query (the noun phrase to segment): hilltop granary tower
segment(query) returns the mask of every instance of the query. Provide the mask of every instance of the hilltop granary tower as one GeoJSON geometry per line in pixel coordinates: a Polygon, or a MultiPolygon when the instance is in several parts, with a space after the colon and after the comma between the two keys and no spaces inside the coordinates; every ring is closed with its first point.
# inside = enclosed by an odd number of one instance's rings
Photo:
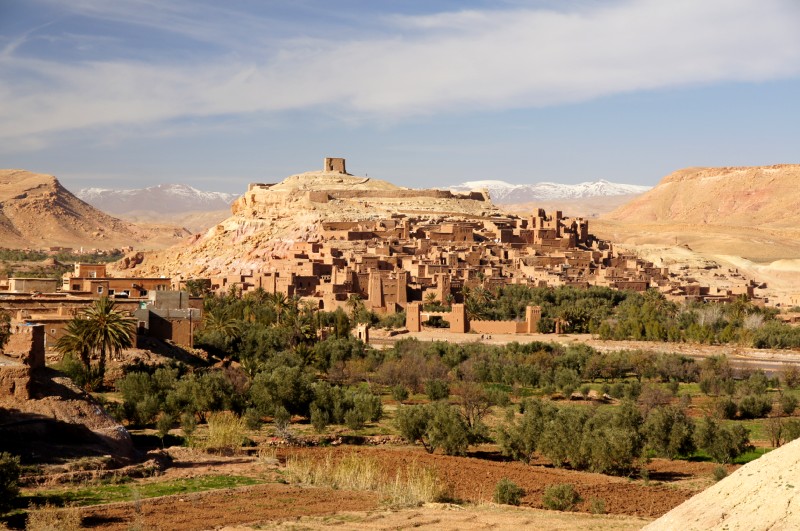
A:
{"type": "Polygon", "coordinates": [[[345,158],[331,158],[329,157],[324,159],[324,167],[323,171],[328,172],[332,172],[346,174],[345,163],[345,158]]]}

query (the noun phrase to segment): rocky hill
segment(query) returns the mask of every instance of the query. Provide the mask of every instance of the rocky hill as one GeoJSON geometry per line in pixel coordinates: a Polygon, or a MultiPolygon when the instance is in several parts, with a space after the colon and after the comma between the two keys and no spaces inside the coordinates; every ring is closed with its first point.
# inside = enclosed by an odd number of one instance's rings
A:
{"type": "Polygon", "coordinates": [[[106,249],[129,246],[151,248],[162,248],[177,243],[189,235],[189,231],[172,227],[140,226],[118,219],[100,211],[79,199],[61,185],[54,176],[34,173],[23,170],[0,170],[0,246],[12,248],[38,248],[58,246],[89,249],[93,248],[106,249]]]}
{"type": "Polygon", "coordinates": [[[621,243],[671,245],[686,245],[695,250],[707,253],[743,257],[759,263],[800,258],[800,231],[796,223],[796,212],[800,204],[800,165],[786,165],[757,167],[689,168],[669,174],[656,187],[605,216],[593,225],[598,235],[621,243]]]}
{"type": "Polygon", "coordinates": [[[248,191],[232,205],[232,215],[202,235],[197,235],[192,242],[159,252],[146,254],[143,262],[126,274],[154,275],[165,274],[173,277],[206,276],[251,269],[259,269],[270,256],[285,254],[294,241],[316,241],[320,224],[324,221],[348,221],[385,218],[403,214],[441,219],[445,217],[467,218],[500,213],[486,195],[478,192],[456,193],[443,190],[417,190],[400,187],[384,181],[335,172],[317,171],[293,175],[276,184],[252,185],[248,191]]]}
{"type": "Polygon", "coordinates": [[[800,165],[776,165],[760,167],[691,168],[677,171],[667,176],[653,189],[608,215],[606,219],[631,223],[687,223],[691,224],[782,228],[796,226],[796,213],[800,204],[800,165]]]}

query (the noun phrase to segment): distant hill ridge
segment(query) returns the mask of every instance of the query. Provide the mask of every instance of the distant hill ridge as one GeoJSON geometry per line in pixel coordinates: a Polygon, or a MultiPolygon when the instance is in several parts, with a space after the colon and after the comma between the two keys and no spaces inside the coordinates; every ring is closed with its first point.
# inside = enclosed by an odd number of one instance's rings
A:
{"type": "Polygon", "coordinates": [[[19,169],[0,170],[0,246],[12,248],[40,248],[58,246],[64,247],[109,249],[128,246],[143,247],[162,247],[176,243],[189,235],[188,231],[169,227],[143,227],[113,217],[93,207],[75,196],[52,175],[39,174],[19,169]]]}
{"type": "Polygon", "coordinates": [[[211,211],[226,210],[230,208],[231,204],[240,195],[231,193],[203,191],[185,184],[159,184],[159,185],[138,189],[124,189],[120,190],[101,188],[85,188],[80,190],[75,194],[82,200],[101,210],[115,214],[123,214],[146,211],[157,212],[164,214],[171,214],[201,211],[211,211]]]}
{"type": "Polygon", "coordinates": [[[607,215],[606,219],[628,223],[674,223],[752,227],[793,228],[797,226],[797,213],[800,208],[800,164],[783,164],[779,165],[751,167],[690,168],[679,170],[667,176],[653,189],[607,215]]]}
{"type": "Polygon", "coordinates": [[[487,189],[493,202],[500,204],[515,204],[540,200],[548,201],[557,200],[585,199],[599,197],[627,195],[636,195],[649,191],[650,187],[637,185],[614,183],[601,179],[596,181],[573,184],[564,184],[548,182],[543,182],[531,184],[513,184],[499,180],[489,180],[471,181],[449,187],[452,191],[466,191],[478,189],[487,189]]]}

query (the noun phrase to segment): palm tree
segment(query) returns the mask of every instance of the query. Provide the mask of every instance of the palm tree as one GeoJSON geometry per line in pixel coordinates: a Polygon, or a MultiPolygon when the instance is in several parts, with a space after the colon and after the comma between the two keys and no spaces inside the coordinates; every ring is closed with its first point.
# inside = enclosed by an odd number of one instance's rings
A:
{"type": "Polygon", "coordinates": [[[277,317],[277,323],[280,324],[281,322],[281,317],[285,310],[289,308],[290,304],[286,294],[280,292],[276,292],[269,295],[269,301],[275,312],[277,317]]]}
{"type": "Polygon", "coordinates": [[[110,352],[112,356],[117,357],[122,349],[129,348],[133,345],[135,337],[135,325],[136,321],[133,317],[127,316],[115,309],[115,303],[107,297],[102,297],[83,312],[82,319],[86,320],[87,338],[93,350],[98,351],[100,356],[98,368],[101,378],[105,369],[106,355],[110,352]]]}
{"type": "Polygon", "coordinates": [[[359,294],[353,293],[349,297],[345,304],[351,311],[351,320],[356,323],[356,317],[357,315],[363,307],[363,302],[359,294]]]}
{"type": "Polygon", "coordinates": [[[65,334],[56,341],[55,349],[63,355],[78,355],[86,370],[90,368],[90,359],[92,348],[89,337],[90,329],[90,322],[80,316],[78,316],[68,322],[65,328],[65,334]]]}
{"type": "Polygon", "coordinates": [[[236,339],[241,332],[240,324],[237,319],[227,316],[223,310],[207,311],[204,317],[204,331],[210,333],[218,333],[229,343],[236,339]]]}

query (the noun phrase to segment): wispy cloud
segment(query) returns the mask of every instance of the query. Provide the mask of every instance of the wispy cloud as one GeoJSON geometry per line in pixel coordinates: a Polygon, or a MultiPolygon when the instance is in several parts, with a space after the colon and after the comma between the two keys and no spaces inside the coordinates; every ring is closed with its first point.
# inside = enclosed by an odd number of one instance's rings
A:
{"type": "Polygon", "coordinates": [[[580,4],[567,11],[517,7],[501,10],[474,10],[415,17],[401,16],[378,19],[384,34],[363,33],[327,35],[323,32],[279,41],[254,36],[277,23],[265,15],[249,17],[213,6],[138,0],[129,3],[82,0],[70,4],[83,15],[140,25],[218,46],[217,52],[193,59],[138,60],[107,58],[68,63],[20,54],[17,41],[6,46],[0,60],[0,139],[25,138],[71,130],[131,124],[137,126],[188,117],[210,117],[304,109],[323,109],[359,119],[401,120],[406,116],[472,110],[538,107],[578,102],[619,93],[724,82],[754,82],[800,75],[800,4],[791,0],[671,0],[641,0],[580,4]]]}

